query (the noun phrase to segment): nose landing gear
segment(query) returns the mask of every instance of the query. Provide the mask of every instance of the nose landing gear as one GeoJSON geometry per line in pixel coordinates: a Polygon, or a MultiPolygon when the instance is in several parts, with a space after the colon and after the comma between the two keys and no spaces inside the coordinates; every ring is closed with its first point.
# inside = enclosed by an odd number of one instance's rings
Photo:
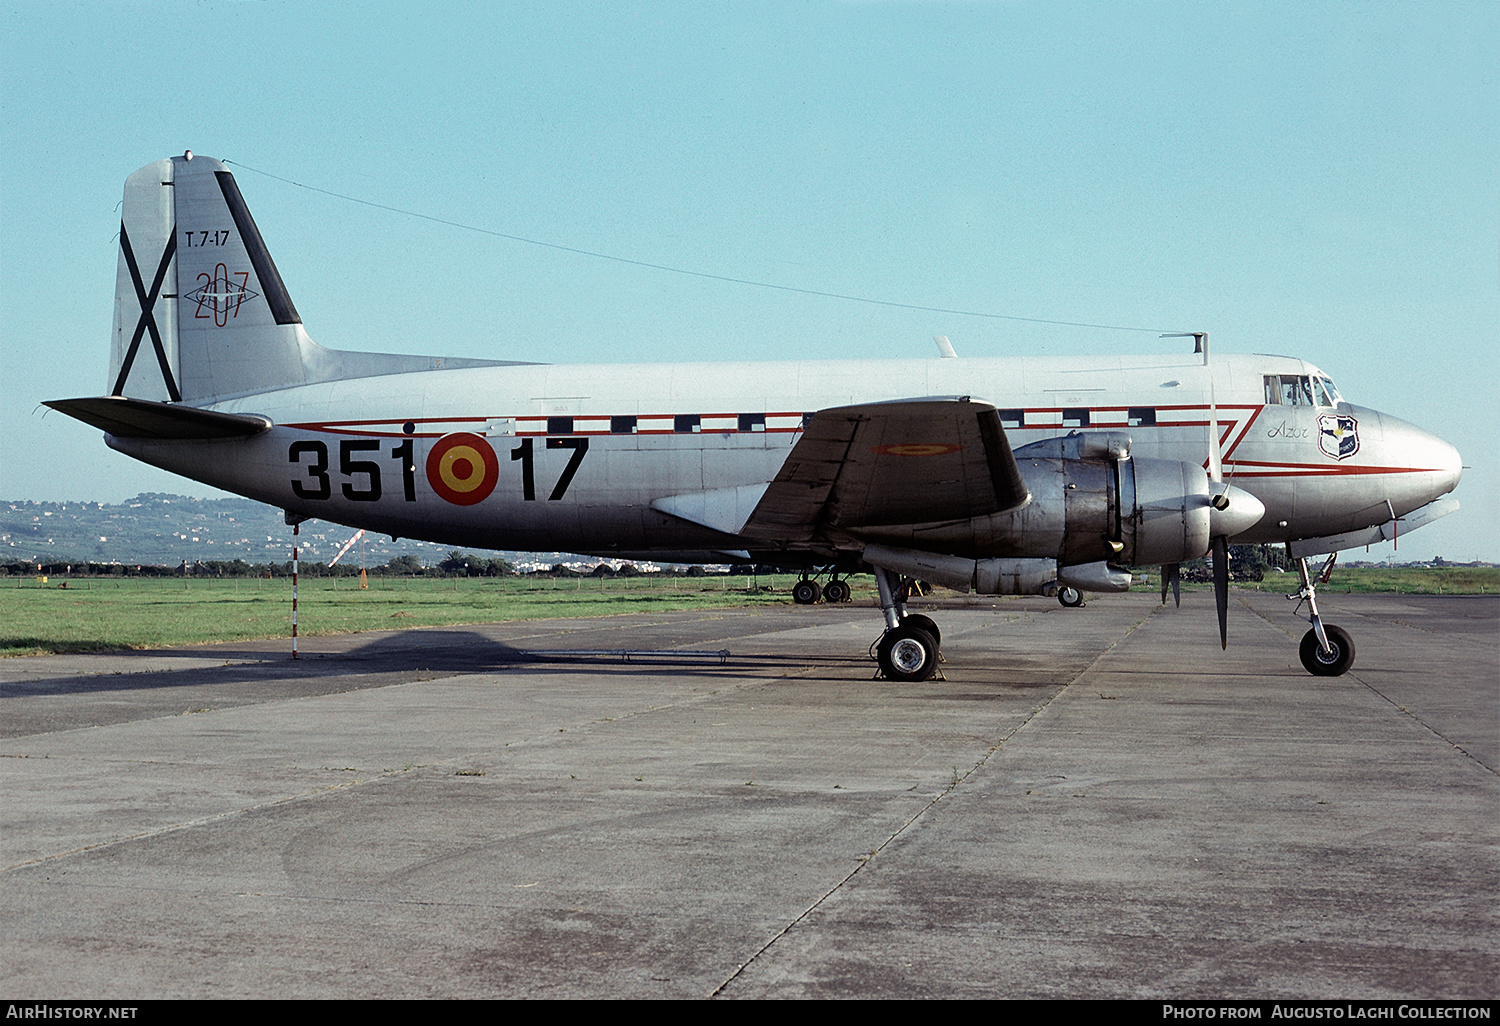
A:
{"type": "Polygon", "coordinates": [[[1298,559],[1300,582],[1299,590],[1287,598],[1307,602],[1311,628],[1300,641],[1299,654],[1302,663],[1308,672],[1316,676],[1341,676],[1352,667],[1355,651],[1351,635],[1337,626],[1323,624],[1316,602],[1316,585],[1328,583],[1337,555],[1335,551],[1329,557],[1322,571],[1314,579],[1309,573],[1307,557],[1298,559]]]}

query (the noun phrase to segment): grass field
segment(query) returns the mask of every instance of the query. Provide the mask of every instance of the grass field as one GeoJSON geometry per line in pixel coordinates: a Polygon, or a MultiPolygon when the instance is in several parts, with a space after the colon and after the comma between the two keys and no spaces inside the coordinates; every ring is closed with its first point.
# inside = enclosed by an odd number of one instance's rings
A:
{"type": "MultiPolygon", "coordinates": [[[[303,578],[299,591],[299,634],[310,636],[409,627],[708,608],[789,604],[794,575],[752,578],[743,576],[598,578],[371,578],[369,590],[360,591],[354,578],[303,578]]],[[[223,579],[73,578],[64,589],[56,578],[42,584],[31,578],[12,578],[0,584],[0,656],[155,647],[290,636],[290,580],[223,579]]],[[[1420,594],[1493,594],[1500,590],[1500,568],[1402,569],[1398,570],[1337,568],[1325,592],[1420,594]]],[[[1288,593],[1296,589],[1296,574],[1272,574],[1260,583],[1237,583],[1235,587],[1288,593]]],[[[868,575],[852,579],[855,602],[872,602],[876,590],[868,575]]],[[[1154,574],[1141,591],[1159,586],[1154,574]]],[[[1209,585],[1188,585],[1189,590],[1207,589],[1209,585]]]]}
{"type": "MultiPolygon", "coordinates": [[[[1451,567],[1414,569],[1348,568],[1336,566],[1328,584],[1320,587],[1326,592],[1363,594],[1378,593],[1409,594],[1495,594],[1500,591],[1500,568],[1451,567]]],[[[1237,582],[1235,586],[1246,589],[1291,593],[1298,588],[1298,575],[1294,572],[1276,574],[1269,572],[1261,582],[1237,582]]],[[[1315,571],[1321,566],[1321,559],[1313,562],[1315,571]]]]}
{"type": "MultiPolygon", "coordinates": [[[[749,576],[594,578],[371,578],[368,590],[359,590],[355,578],[303,578],[299,585],[298,632],[304,636],[468,623],[787,603],[795,576],[749,576]]],[[[32,578],[13,578],[0,585],[0,656],[138,648],[291,636],[290,579],[223,579],[71,578],[66,589],[56,577],[43,584],[32,578]]],[[[875,593],[868,578],[856,584],[856,596],[875,593]]]]}

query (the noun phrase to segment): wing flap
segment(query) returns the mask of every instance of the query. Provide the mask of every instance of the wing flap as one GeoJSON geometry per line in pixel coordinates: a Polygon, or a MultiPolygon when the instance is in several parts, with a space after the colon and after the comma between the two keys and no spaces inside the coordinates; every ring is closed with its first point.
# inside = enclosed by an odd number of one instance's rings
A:
{"type": "Polygon", "coordinates": [[[268,430],[272,425],[271,420],[263,416],[223,413],[186,406],[117,396],[102,396],[48,401],[44,405],[118,437],[176,440],[198,440],[248,437],[268,430]]]}
{"type": "Polygon", "coordinates": [[[810,541],[828,527],[850,532],[860,527],[962,520],[1020,508],[1030,497],[994,406],[968,397],[906,400],[832,408],[816,413],[741,532],[750,537],[787,542],[810,541]]]}

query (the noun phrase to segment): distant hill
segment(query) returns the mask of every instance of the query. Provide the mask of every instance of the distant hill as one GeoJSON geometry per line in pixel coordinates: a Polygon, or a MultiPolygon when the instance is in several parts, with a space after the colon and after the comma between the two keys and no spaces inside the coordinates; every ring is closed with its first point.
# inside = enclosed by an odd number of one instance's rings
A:
{"type": "MultiPolygon", "coordinates": [[[[42,502],[27,500],[0,500],[0,563],[101,562],[127,564],[177,565],[183,562],[242,559],[249,563],[281,562],[291,558],[291,532],[280,509],[243,498],[203,499],[160,493],[143,493],[118,505],[89,502],[42,502]]],[[[393,543],[387,535],[365,535],[365,559],[369,566],[380,566],[397,556],[414,555],[425,565],[436,565],[453,547],[405,539],[393,543]]],[[[309,562],[328,562],[355,532],[343,526],[310,519],[300,527],[301,557],[309,562]]],[[[361,552],[357,545],[343,558],[358,567],[361,552]]],[[[506,559],[535,558],[500,552],[506,559]]]]}

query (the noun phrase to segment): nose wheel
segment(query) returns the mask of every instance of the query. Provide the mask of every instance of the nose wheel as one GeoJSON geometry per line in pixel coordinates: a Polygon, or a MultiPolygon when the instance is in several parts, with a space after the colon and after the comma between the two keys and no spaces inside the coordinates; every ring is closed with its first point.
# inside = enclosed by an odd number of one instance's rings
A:
{"type": "Polygon", "coordinates": [[[1308,602],[1311,628],[1300,641],[1299,655],[1304,668],[1313,675],[1331,677],[1343,675],[1352,667],[1355,656],[1355,649],[1351,636],[1340,627],[1323,624],[1316,602],[1316,586],[1321,583],[1327,583],[1337,556],[1336,552],[1331,554],[1322,571],[1314,578],[1309,572],[1307,558],[1302,556],[1298,561],[1301,588],[1287,598],[1308,602]]]}
{"type": "Polygon", "coordinates": [[[1325,651],[1315,630],[1309,630],[1301,640],[1299,652],[1301,661],[1308,672],[1316,676],[1340,676],[1349,670],[1353,663],[1355,653],[1352,637],[1340,627],[1324,624],[1323,629],[1328,646],[1325,651]]]}

